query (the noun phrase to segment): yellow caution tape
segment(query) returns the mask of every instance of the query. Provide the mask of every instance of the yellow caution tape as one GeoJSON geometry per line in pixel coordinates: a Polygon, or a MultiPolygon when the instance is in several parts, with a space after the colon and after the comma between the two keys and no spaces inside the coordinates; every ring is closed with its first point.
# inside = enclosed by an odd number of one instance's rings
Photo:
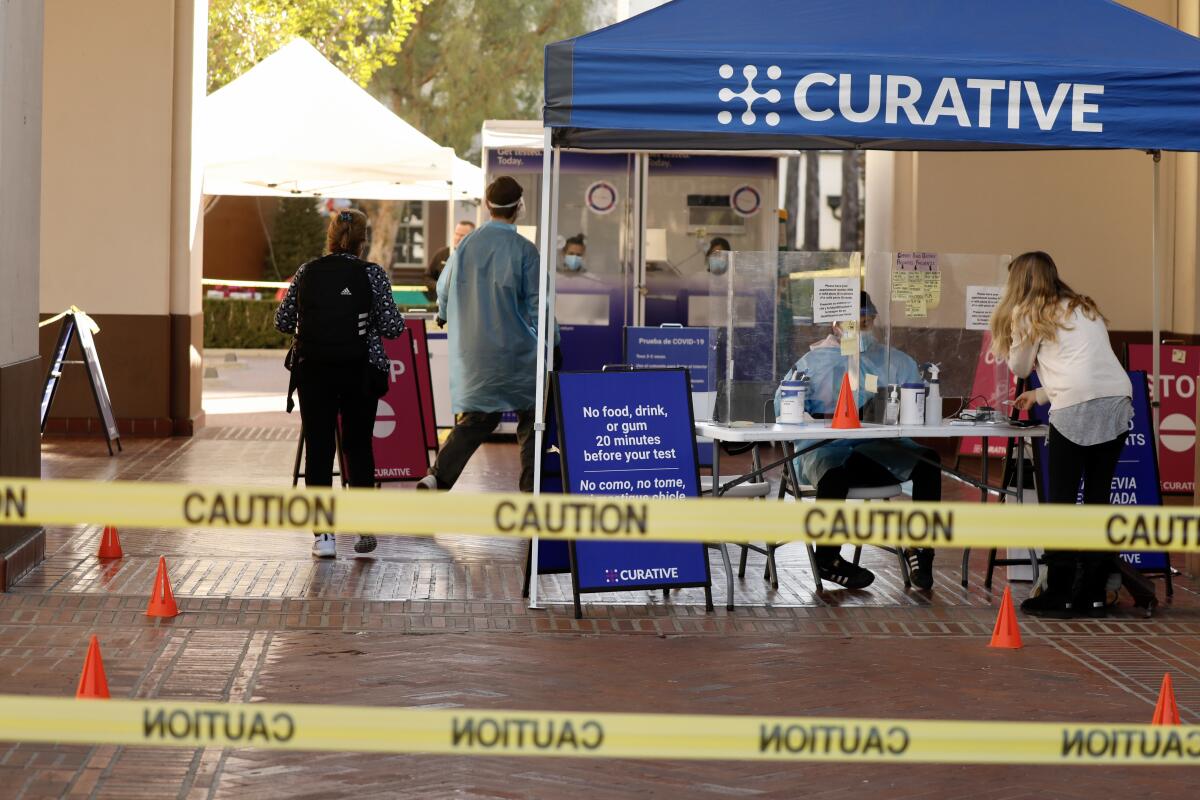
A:
{"type": "Polygon", "coordinates": [[[74,314],[80,323],[87,325],[93,335],[98,334],[100,329],[97,323],[85,312],[80,309],[75,305],[71,305],[70,308],[60,313],[38,323],[39,328],[48,326],[60,320],[69,315],[74,314]]]}
{"type": "Polygon", "coordinates": [[[408,535],[462,534],[524,538],[656,541],[791,542],[870,544],[911,546],[994,547],[1200,552],[1200,509],[1185,507],[1143,507],[946,503],[849,504],[833,501],[811,503],[737,502],[725,499],[672,499],[606,496],[442,493],[353,489],[337,491],[206,486],[137,482],[104,482],[0,478],[0,525],[112,524],[140,527],[290,529],[408,535]]]}
{"type": "Polygon", "coordinates": [[[660,759],[1059,764],[1135,764],[1192,765],[1200,763],[1200,727],[1171,726],[735,716],[381,708],[311,705],[227,704],[137,700],[78,700],[66,698],[0,696],[0,740],[18,742],[199,747],[238,747],[322,751],[660,759]]]}

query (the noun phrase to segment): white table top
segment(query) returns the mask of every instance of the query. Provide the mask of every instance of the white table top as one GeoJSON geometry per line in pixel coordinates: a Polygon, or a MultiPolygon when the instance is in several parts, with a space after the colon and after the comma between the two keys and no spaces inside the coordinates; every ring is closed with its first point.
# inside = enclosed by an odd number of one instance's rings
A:
{"type": "Polygon", "coordinates": [[[1048,426],[1020,428],[1005,424],[950,425],[946,423],[926,426],[862,423],[862,427],[853,429],[833,429],[830,420],[818,420],[802,424],[761,423],[734,426],[727,423],[700,422],[695,425],[696,435],[726,442],[742,443],[759,442],[763,443],[805,440],[915,438],[960,438],[979,437],[998,438],[1021,437],[1044,437],[1048,435],[1048,426]]]}

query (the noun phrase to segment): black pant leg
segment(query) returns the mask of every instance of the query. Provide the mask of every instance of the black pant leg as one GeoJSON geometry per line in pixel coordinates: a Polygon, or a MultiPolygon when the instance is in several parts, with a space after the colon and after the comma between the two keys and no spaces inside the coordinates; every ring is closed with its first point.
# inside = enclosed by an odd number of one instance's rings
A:
{"type": "Polygon", "coordinates": [[[355,487],[373,487],[375,483],[375,469],[373,451],[373,433],[378,401],[367,394],[362,379],[356,380],[348,372],[341,387],[339,405],[342,430],[342,444],[347,464],[349,486],[355,487]]]}
{"type": "Polygon", "coordinates": [[[1048,502],[1073,505],[1077,503],[1078,492],[1088,456],[1087,449],[1072,442],[1051,425],[1048,441],[1049,475],[1048,502]]]}
{"type": "Polygon", "coordinates": [[[1123,433],[1117,439],[1086,447],[1086,458],[1083,466],[1084,488],[1084,504],[1107,505],[1111,503],[1111,486],[1128,434],[1123,433]]]}
{"type": "Polygon", "coordinates": [[[524,492],[533,492],[533,482],[535,442],[534,435],[534,414],[532,410],[518,411],[517,439],[520,452],[521,471],[519,481],[519,491],[524,492]]]}
{"type": "Polygon", "coordinates": [[[464,412],[457,416],[455,426],[447,438],[431,470],[437,481],[439,488],[447,489],[452,488],[459,478],[468,461],[478,448],[495,429],[501,420],[500,412],[464,412]]]}
{"type": "MultiPolygon", "coordinates": [[[[1049,476],[1047,496],[1050,503],[1075,505],[1078,501],[1079,488],[1089,456],[1089,448],[1078,445],[1071,441],[1051,424],[1048,439],[1049,476]]],[[[1047,568],[1047,578],[1046,591],[1070,599],[1078,593],[1082,583],[1083,552],[1072,550],[1046,550],[1045,557],[1047,568]]]]}
{"type": "MultiPolygon", "coordinates": [[[[1084,503],[1091,505],[1108,505],[1111,501],[1111,486],[1128,434],[1123,433],[1114,440],[1086,447],[1087,455],[1084,466],[1084,503]]],[[[1083,571],[1081,590],[1084,594],[1082,601],[1090,603],[1104,601],[1104,588],[1110,573],[1119,571],[1118,557],[1113,553],[1091,551],[1078,553],[1083,571]]]]}
{"type": "MultiPolygon", "coordinates": [[[[868,486],[881,486],[895,482],[895,478],[879,463],[857,452],[852,452],[841,466],[828,470],[816,484],[817,499],[845,500],[851,487],[868,486]]],[[[831,560],[840,552],[841,547],[837,545],[815,546],[815,551],[819,562],[831,560]]]]}
{"type": "Polygon", "coordinates": [[[335,429],[337,424],[338,404],[336,385],[323,370],[318,370],[310,367],[310,373],[302,378],[297,388],[304,431],[305,447],[305,486],[330,487],[332,483],[332,472],[335,453],[335,429]]]}
{"type": "Polygon", "coordinates": [[[910,476],[913,486],[912,500],[919,502],[940,502],[942,498],[942,483],[941,462],[939,454],[934,450],[925,447],[920,455],[934,463],[919,460],[914,467],[910,476]]]}

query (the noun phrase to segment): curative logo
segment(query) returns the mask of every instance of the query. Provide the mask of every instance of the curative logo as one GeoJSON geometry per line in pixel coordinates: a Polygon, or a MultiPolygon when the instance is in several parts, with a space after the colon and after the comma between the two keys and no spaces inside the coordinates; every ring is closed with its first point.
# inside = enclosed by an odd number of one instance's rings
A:
{"type": "Polygon", "coordinates": [[[606,569],[604,575],[605,573],[605,583],[613,583],[618,582],[618,570],[614,569],[606,569]]]}
{"type": "MultiPolygon", "coordinates": [[[[773,104],[779,103],[782,95],[778,89],[770,89],[765,92],[760,92],[755,89],[754,82],[758,75],[758,68],[752,65],[746,65],[742,70],[742,75],[746,81],[746,88],[738,93],[727,87],[720,89],[718,96],[723,103],[729,103],[736,99],[741,99],[746,105],[746,111],[740,115],[741,122],[746,126],[753,126],[758,118],[752,107],[760,99],[773,104]]],[[[719,68],[719,76],[727,81],[734,77],[734,68],[727,63],[719,68]]],[[[723,125],[731,124],[734,115],[728,110],[723,110],[717,114],[718,122],[723,125]]],[[[780,117],[778,113],[771,111],[764,116],[766,124],[773,127],[779,125],[780,117]]],[[[779,66],[771,65],[767,70],[767,77],[771,80],[778,80],[783,73],[779,66]]]]}

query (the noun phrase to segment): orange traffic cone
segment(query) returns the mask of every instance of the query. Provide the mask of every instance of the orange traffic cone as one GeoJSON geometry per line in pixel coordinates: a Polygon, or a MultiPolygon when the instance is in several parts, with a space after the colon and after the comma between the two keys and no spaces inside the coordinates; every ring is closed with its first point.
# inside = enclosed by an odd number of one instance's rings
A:
{"type": "Polygon", "coordinates": [[[118,559],[123,557],[123,551],[120,542],[116,526],[105,526],[103,532],[98,552],[97,557],[103,559],[118,559]]]}
{"type": "Polygon", "coordinates": [[[1006,586],[1003,594],[1000,608],[989,647],[1008,649],[1019,649],[1023,647],[1012,601],[1010,588],[1006,586]]]}
{"type": "Polygon", "coordinates": [[[836,405],[831,427],[835,429],[855,429],[861,427],[853,392],[849,380],[848,372],[843,377],[836,405]]]}
{"type": "Polygon", "coordinates": [[[77,689],[76,697],[106,699],[110,696],[97,637],[92,635],[77,689]]]}
{"type": "Polygon", "coordinates": [[[160,556],[159,564],[156,576],[152,595],[149,601],[146,612],[146,616],[171,618],[179,614],[178,608],[170,584],[164,557],[160,556]]]}
{"type": "Polygon", "coordinates": [[[1163,678],[1151,725],[1180,725],[1181,721],[1173,690],[1173,686],[1170,674],[1166,673],[1163,678]]]}

